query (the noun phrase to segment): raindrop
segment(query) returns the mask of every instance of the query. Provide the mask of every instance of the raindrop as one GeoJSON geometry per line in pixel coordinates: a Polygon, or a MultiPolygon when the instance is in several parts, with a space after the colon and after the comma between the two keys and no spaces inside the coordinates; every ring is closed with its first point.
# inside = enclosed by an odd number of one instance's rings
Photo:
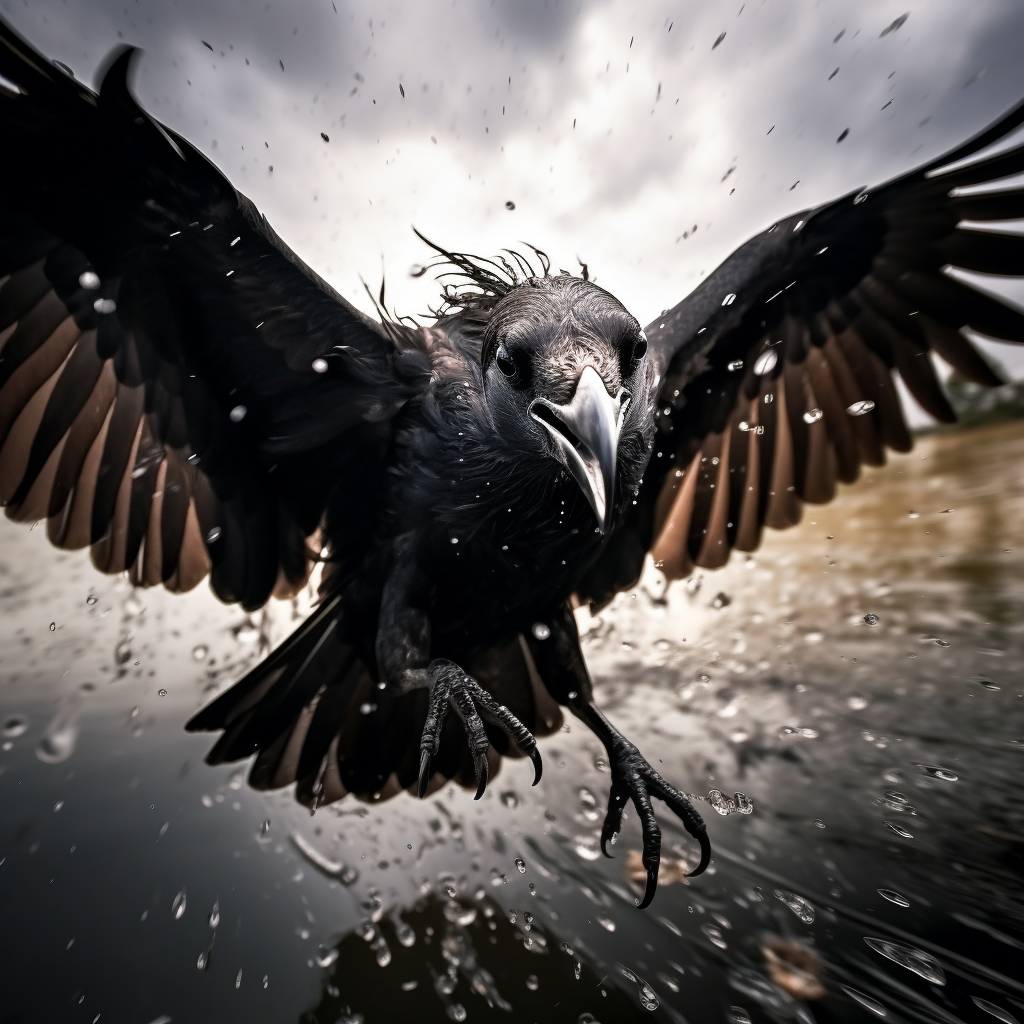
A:
{"type": "Polygon", "coordinates": [[[340,954],[337,948],[330,948],[320,945],[316,957],[316,962],[319,967],[323,968],[327,968],[333,965],[338,959],[340,954]]]}
{"type": "Polygon", "coordinates": [[[868,613],[863,616],[863,620],[867,625],[872,626],[876,625],[879,621],[878,616],[872,613],[868,613]]]}
{"type": "Polygon", "coordinates": [[[858,695],[852,695],[847,698],[847,706],[852,710],[857,711],[865,709],[868,705],[869,702],[862,696],[858,695]]]}
{"type": "Polygon", "coordinates": [[[884,1006],[875,1000],[857,990],[844,985],[840,986],[847,995],[856,1002],[878,1016],[883,1017],[887,1016],[887,1011],[884,1006]]]}
{"type": "Polygon", "coordinates": [[[531,973],[526,979],[526,987],[531,991],[536,991],[539,986],[539,982],[537,976],[531,973]]]}
{"type": "Polygon", "coordinates": [[[158,690],[158,696],[163,697],[167,696],[167,690],[162,688],[158,690]]]}
{"type": "Polygon", "coordinates": [[[985,688],[992,691],[998,691],[1002,688],[1000,686],[990,681],[982,680],[981,685],[985,688]]]}
{"type": "Polygon", "coordinates": [[[897,823],[890,820],[885,820],[884,823],[889,829],[902,838],[912,839],[913,835],[907,830],[897,823]]]}
{"type": "Polygon", "coordinates": [[[730,372],[735,372],[743,368],[744,364],[743,360],[735,360],[728,363],[727,368],[730,372]]]}
{"type": "Polygon", "coordinates": [[[208,917],[208,925],[211,929],[215,930],[219,925],[221,918],[219,905],[219,901],[215,901],[215,902],[208,917]]]}
{"type": "Polygon", "coordinates": [[[936,645],[942,647],[947,648],[951,645],[949,641],[939,638],[935,638],[933,642],[936,645]]]}
{"type": "Polygon", "coordinates": [[[174,897],[172,904],[172,913],[175,920],[181,919],[186,909],[186,892],[184,888],[174,897]]]}
{"type": "Polygon", "coordinates": [[[376,963],[381,967],[385,967],[389,965],[392,958],[391,952],[383,935],[379,934],[375,940],[371,943],[371,948],[374,952],[376,963]]]}
{"type": "Polygon", "coordinates": [[[507,808],[514,808],[518,806],[519,800],[517,794],[512,791],[505,791],[500,796],[502,804],[507,808]]]}
{"type": "Polygon", "coordinates": [[[320,134],[322,139],[325,143],[329,141],[329,137],[326,133],[322,132],[320,134]]]}
{"type": "Polygon", "coordinates": [[[754,804],[750,797],[742,793],[736,792],[734,796],[735,809],[742,814],[751,814],[754,809],[754,804]]]}
{"type": "Polygon", "coordinates": [[[1016,1018],[1011,1014],[999,1006],[979,997],[972,996],[972,1001],[981,1009],[1007,1024],[1018,1024],[1016,1018]]]}
{"type": "Polygon", "coordinates": [[[812,424],[822,419],[823,415],[823,411],[819,408],[815,407],[805,412],[802,417],[805,423],[812,424]]]}
{"type": "Polygon", "coordinates": [[[206,540],[208,544],[212,544],[216,542],[220,539],[222,532],[221,528],[218,526],[213,526],[208,532],[206,536],[206,540]]]}
{"type": "Polygon", "coordinates": [[[702,924],[701,930],[709,940],[717,947],[723,949],[727,949],[727,944],[723,937],[719,928],[714,925],[708,924],[702,924]]]}
{"type": "Polygon", "coordinates": [[[130,641],[126,639],[120,642],[115,649],[115,659],[118,665],[124,665],[131,657],[131,650],[130,641]]]}
{"type": "Polygon", "coordinates": [[[567,942],[563,941],[560,945],[560,949],[568,955],[570,956],[574,956],[574,951],[572,947],[567,942]]]}
{"type": "Polygon", "coordinates": [[[821,818],[815,818],[814,821],[815,826],[823,829],[826,828],[826,824],[821,818]]]}
{"type": "Polygon", "coordinates": [[[720,609],[726,607],[731,603],[731,599],[725,592],[719,592],[711,603],[711,608],[720,609]]]}
{"type": "Polygon", "coordinates": [[[260,837],[268,837],[270,830],[270,824],[271,824],[269,820],[265,820],[261,823],[260,830],[260,837]]]}
{"type": "Polygon", "coordinates": [[[466,1021],[467,1016],[467,1012],[461,1003],[454,1003],[449,1005],[446,1009],[447,1016],[452,1020],[458,1022],[466,1021]]]}
{"type": "Polygon", "coordinates": [[[650,1011],[656,1010],[660,1004],[656,994],[650,986],[642,979],[626,968],[620,967],[621,972],[627,979],[636,983],[638,987],[638,994],[640,1002],[643,1008],[650,1011]]]}
{"type": "Polygon", "coordinates": [[[229,416],[230,420],[234,423],[239,423],[244,419],[247,413],[247,408],[243,405],[238,405],[231,409],[229,416]]]}
{"type": "Polygon", "coordinates": [[[736,293],[729,293],[724,297],[722,302],[722,306],[726,306],[731,305],[735,302],[736,297],[736,293]]]}
{"type": "Polygon", "coordinates": [[[876,952],[934,984],[945,985],[946,981],[942,967],[935,958],[924,952],[911,946],[879,938],[864,937],[865,943],[876,952]]]}
{"type": "Polygon", "coordinates": [[[51,632],[55,631],[56,627],[55,622],[51,622],[49,626],[49,629],[51,632]]]}
{"type": "Polygon", "coordinates": [[[56,813],[60,811],[64,805],[64,800],[59,800],[54,804],[53,812],[56,813]]]}
{"type": "Polygon", "coordinates": [[[886,900],[898,906],[905,908],[910,906],[910,902],[903,896],[899,893],[892,890],[884,889],[877,889],[877,892],[886,900]]]}
{"type": "Polygon", "coordinates": [[[93,302],[94,309],[97,313],[104,314],[110,314],[115,312],[117,307],[115,300],[107,298],[99,298],[93,302]]]}
{"type": "Polygon", "coordinates": [[[516,867],[521,874],[526,872],[526,866],[524,861],[521,857],[516,857],[514,861],[516,867]]]}
{"type": "Polygon", "coordinates": [[[2,729],[2,735],[4,739],[11,739],[16,738],[22,735],[28,730],[29,722],[25,716],[18,714],[7,716],[4,721],[2,729]]]}
{"type": "Polygon", "coordinates": [[[914,766],[920,770],[926,776],[943,781],[953,782],[958,781],[958,776],[948,769],[934,765],[927,765],[919,763],[914,763],[914,766]]]}
{"type": "Polygon", "coordinates": [[[242,977],[243,972],[242,969],[239,969],[235,981],[235,986],[236,990],[240,988],[242,977]]]}
{"type": "Polygon", "coordinates": [[[79,283],[82,288],[89,290],[95,290],[100,286],[101,282],[99,277],[94,271],[86,270],[79,277],[79,283]]]}
{"type": "Polygon", "coordinates": [[[581,977],[581,963],[578,961],[574,961],[573,967],[574,969],[574,975],[576,980],[579,981],[581,977]]]}
{"type": "Polygon", "coordinates": [[[864,415],[872,411],[875,407],[875,403],[870,400],[862,400],[849,405],[846,410],[849,415],[857,417],[864,415]]]}
{"type": "Polygon", "coordinates": [[[736,807],[732,800],[725,796],[718,790],[715,789],[710,791],[707,798],[709,803],[716,812],[724,816],[728,815],[734,811],[736,807]]]}
{"type": "Polygon", "coordinates": [[[98,599],[95,594],[91,594],[87,596],[86,602],[88,606],[92,606],[96,604],[98,599]]]}
{"type": "Polygon", "coordinates": [[[753,367],[754,373],[758,376],[764,376],[770,373],[776,366],[778,359],[777,352],[773,349],[769,349],[759,355],[755,362],[753,367]]]}
{"type": "Polygon", "coordinates": [[[197,661],[204,661],[208,654],[208,648],[205,644],[201,644],[194,647],[192,653],[193,659],[197,661]]]}
{"type": "Polygon", "coordinates": [[[415,263],[410,267],[409,274],[410,276],[416,278],[422,277],[426,272],[428,268],[421,264],[415,263]]]}
{"type": "Polygon", "coordinates": [[[513,210],[516,208],[516,204],[510,200],[505,202],[505,208],[508,210],[513,210]]]}
{"type": "Polygon", "coordinates": [[[731,1006],[727,1014],[727,1018],[730,1024],[751,1024],[751,1018],[748,1013],[744,1008],[737,1006],[731,1006]]]}
{"type": "Polygon", "coordinates": [[[551,631],[549,626],[541,622],[532,624],[531,631],[535,638],[542,641],[547,639],[551,636],[551,631]]]}
{"type": "Polygon", "coordinates": [[[616,932],[616,924],[610,919],[606,917],[598,917],[597,920],[599,925],[601,925],[606,930],[610,932],[616,932]]]}
{"type": "Polygon", "coordinates": [[[322,358],[313,359],[312,368],[317,374],[322,374],[328,371],[328,364],[326,360],[322,358]]]}
{"type": "Polygon", "coordinates": [[[774,896],[781,901],[805,924],[813,923],[815,915],[814,907],[809,901],[794,893],[780,889],[774,889],[774,896]]]}

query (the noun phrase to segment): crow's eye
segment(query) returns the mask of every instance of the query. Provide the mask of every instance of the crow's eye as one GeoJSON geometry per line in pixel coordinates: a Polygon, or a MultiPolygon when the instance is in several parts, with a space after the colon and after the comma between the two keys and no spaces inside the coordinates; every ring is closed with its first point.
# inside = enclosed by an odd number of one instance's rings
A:
{"type": "Polygon", "coordinates": [[[633,345],[632,354],[633,359],[637,361],[641,360],[647,354],[648,344],[646,334],[641,330],[633,345]]]}
{"type": "Polygon", "coordinates": [[[519,363],[521,359],[516,359],[510,351],[503,344],[498,347],[495,358],[496,363],[500,371],[510,380],[514,380],[521,375],[519,363]]]}

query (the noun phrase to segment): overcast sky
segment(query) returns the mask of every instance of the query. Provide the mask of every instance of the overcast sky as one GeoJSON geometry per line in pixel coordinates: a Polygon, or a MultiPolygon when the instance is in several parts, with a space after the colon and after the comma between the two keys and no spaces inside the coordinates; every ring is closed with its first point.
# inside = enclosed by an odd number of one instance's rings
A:
{"type": "MultiPolygon", "coordinates": [[[[288,244],[350,299],[368,309],[360,274],[376,289],[386,270],[389,305],[406,314],[422,314],[437,297],[437,286],[408,272],[429,255],[410,230],[413,225],[446,246],[487,255],[525,239],[549,251],[557,267],[576,269],[576,256],[644,322],[684,296],[739,243],[777,218],[908,170],[970,137],[1024,97],[1024,5],[1018,0],[803,0],[603,2],[599,0],[495,0],[491,2],[403,0],[78,0],[0,0],[0,13],[47,56],[65,62],[87,84],[110,49],[123,41],[142,47],[135,88],[144,106],[203,150],[263,211],[288,244]]],[[[1003,345],[999,356],[1024,375],[1024,358],[1008,359],[1003,345]]]]}

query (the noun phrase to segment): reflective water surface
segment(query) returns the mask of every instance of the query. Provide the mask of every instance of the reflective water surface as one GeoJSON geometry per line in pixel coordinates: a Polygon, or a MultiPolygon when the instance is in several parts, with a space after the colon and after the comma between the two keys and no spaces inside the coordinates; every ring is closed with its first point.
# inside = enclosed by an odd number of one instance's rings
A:
{"type": "Polygon", "coordinates": [[[181,599],[96,576],[84,555],[53,552],[42,535],[0,522],[0,947],[0,1021],[475,1021],[894,1021],[1024,1021],[1024,546],[1024,421],[925,438],[787,533],[771,535],[758,554],[666,588],[655,571],[598,616],[579,615],[602,706],[666,776],[699,798],[716,848],[708,874],[687,884],[682,875],[696,847],[665,813],[662,887],[648,912],[634,909],[638,824],[630,817],[609,861],[596,845],[610,778],[598,742],[576,722],[542,744],[545,779],[531,790],[529,764],[506,763],[480,803],[453,787],[422,803],[404,795],[378,807],[347,800],[309,815],[287,793],[257,794],[244,785],[246,765],[209,768],[202,761],[212,738],[183,733],[184,720],[282,637],[305,608],[282,604],[255,618],[219,605],[203,590],[181,599]]]}

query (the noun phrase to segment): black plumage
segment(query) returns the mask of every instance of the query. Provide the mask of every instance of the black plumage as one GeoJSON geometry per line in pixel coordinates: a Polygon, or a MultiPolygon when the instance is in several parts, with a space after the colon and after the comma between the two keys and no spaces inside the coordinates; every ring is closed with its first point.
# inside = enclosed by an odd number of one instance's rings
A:
{"type": "Polygon", "coordinates": [[[434,323],[421,327],[363,316],[305,266],[213,165],[137,105],[128,86],[132,50],[115,53],[97,96],[46,61],[0,24],[0,130],[9,159],[0,163],[0,499],[13,519],[47,519],[50,540],[65,548],[89,546],[98,569],[129,573],[134,583],[187,591],[208,574],[219,598],[253,608],[303,585],[316,561],[324,560],[319,608],[278,650],[190,721],[189,728],[220,731],[210,762],[255,757],[249,781],[260,789],[295,784],[298,798],[314,806],[353,794],[380,798],[457,779],[482,791],[502,756],[531,756],[541,777],[536,737],[557,729],[565,706],[589,725],[607,747],[613,779],[602,845],[618,830],[627,800],[641,817],[648,884],[642,907],[654,896],[661,848],[651,797],[665,801],[701,845],[700,873],[711,852],[702,819],[596,708],[575,625],[573,602],[600,605],[637,580],[648,553],[671,579],[758,546],[763,528],[798,522],[803,502],[825,502],[865,464],[910,446],[892,374],[940,421],[954,418],[930,360],[934,352],[971,381],[999,383],[964,331],[1024,341],[1024,314],[950,277],[947,266],[1006,276],[1024,270],[1024,240],[997,229],[1024,209],[1024,188],[971,195],[970,186],[1024,171],[1024,148],[976,157],[1024,121],[1024,105],[956,152],[897,180],[782,221],[745,243],[694,292],[644,330],[614,297],[584,278],[553,274],[540,251],[484,260],[433,247],[449,276],[434,323]]]}

